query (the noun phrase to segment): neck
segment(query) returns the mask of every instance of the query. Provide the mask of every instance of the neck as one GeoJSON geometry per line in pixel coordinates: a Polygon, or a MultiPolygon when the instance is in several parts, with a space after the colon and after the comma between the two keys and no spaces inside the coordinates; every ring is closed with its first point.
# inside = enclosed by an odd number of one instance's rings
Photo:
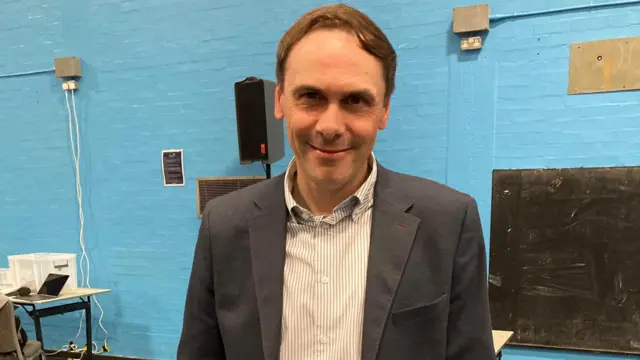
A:
{"type": "Polygon", "coordinates": [[[329,184],[324,184],[311,181],[298,171],[295,177],[292,195],[296,202],[308,210],[314,215],[328,215],[332,213],[334,208],[356,192],[365,181],[370,172],[370,167],[368,163],[361,170],[356,177],[345,183],[337,186],[329,184]]]}

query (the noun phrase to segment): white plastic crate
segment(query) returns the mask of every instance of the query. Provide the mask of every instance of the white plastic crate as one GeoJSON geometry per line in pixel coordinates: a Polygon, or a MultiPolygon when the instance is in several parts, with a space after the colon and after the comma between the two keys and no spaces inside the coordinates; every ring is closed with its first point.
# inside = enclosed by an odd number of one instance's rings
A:
{"type": "Polygon", "coordinates": [[[1,268],[0,269],[0,290],[11,288],[14,286],[14,277],[12,272],[11,269],[1,268]]]}
{"type": "Polygon", "coordinates": [[[31,254],[16,255],[8,257],[10,268],[13,274],[13,286],[27,286],[34,292],[38,291],[48,274],[52,273],[69,275],[69,279],[62,291],[77,288],[77,271],[76,254],[50,253],[35,253],[31,254]]]}

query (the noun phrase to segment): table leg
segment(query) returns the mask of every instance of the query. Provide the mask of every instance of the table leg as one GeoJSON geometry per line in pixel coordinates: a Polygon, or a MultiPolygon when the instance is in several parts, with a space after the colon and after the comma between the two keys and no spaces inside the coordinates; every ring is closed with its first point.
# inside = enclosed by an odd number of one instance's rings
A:
{"type": "MultiPolygon", "coordinates": [[[[36,339],[43,345],[43,340],[41,324],[40,319],[41,318],[39,310],[37,309],[35,305],[27,305],[21,304],[20,307],[22,307],[30,318],[34,321],[34,325],[36,333],[36,339]]],[[[41,346],[44,348],[44,345],[41,346]]],[[[48,315],[44,315],[44,317],[48,315]]]]}
{"type": "Polygon", "coordinates": [[[85,309],[86,327],[86,334],[87,350],[88,360],[92,360],[93,341],[92,340],[92,332],[91,309],[91,297],[88,296],[85,309]]]}
{"type": "Polygon", "coordinates": [[[34,309],[32,314],[31,317],[34,322],[34,325],[36,333],[36,338],[41,344],[43,349],[44,349],[43,338],[40,317],[37,311],[37,310],[34,309]]]}

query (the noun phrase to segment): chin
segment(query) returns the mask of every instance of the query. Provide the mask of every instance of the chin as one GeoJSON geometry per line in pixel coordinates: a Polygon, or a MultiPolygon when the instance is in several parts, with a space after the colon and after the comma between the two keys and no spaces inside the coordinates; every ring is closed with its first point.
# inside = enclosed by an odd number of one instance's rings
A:
{"type": "Polygon", "coordinates": [[[354,162],[352,150],[341,155],[333,157],[328,157],[320,156],[312,151],[305,154],[304,155],[305,168],[310,177],[317,181],[329,184],[333,183],[337,185],[345,182],[355,175],[353,170],[354,162]]]}
{"type": "Polygon", "coordinates": [[[347,172],[339,168],[322,167],[318,167],[313,170],[314,176],[316,180],[323,183],[339,185],[346,181],[350,176],[349,172],[347,172]]]}

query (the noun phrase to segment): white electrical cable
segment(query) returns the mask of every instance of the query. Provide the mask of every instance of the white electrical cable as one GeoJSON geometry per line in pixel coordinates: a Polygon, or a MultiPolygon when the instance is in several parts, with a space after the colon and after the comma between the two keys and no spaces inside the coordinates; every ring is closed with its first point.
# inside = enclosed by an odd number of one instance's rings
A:
{"type": "MultiPolygon", "coordinates": [[[[82,189],[81,189],[79,165],[80,159],[80,145],[79,124],[76,107],[75,98],[75,91],[71,90],[73,110],[76,128],[77,159],[77,174],[76,178],[79,191],[79,203],[81,204],[82,189]]],[[[80,205],[79,212],[81,214],[82,224],[80,234],[81,244],[87,267],[86,282],[87,287],[91,289],[90,280],[90,265],[88,257],[86,253],[86,248],[84,242],[84,217],[82,208],[80,205]]],[[[105,335],[104,342],[105,347],[107,346],[108,332],[104,327],[102,322],[104,315],[104,310],[100,304],[96,296],[94,300],[101,312],[98,322],[99,326],[105,335]]]]}
{"type": "MultiPolygon", "coordinates": [[[[58,350],[54,352],[49,353],[45,353],[46,356],[51,356],[56,355],[62,352],[81,353],[82,353],[80,359],[83,357],[86,352],[87,351],[83,348],[72,348],[72,346],[65,344],[58,350]]],[[[92,347],[93,349],[93,354],[99,354],[103,353],[103,351],[98,349],[98,345],[94,342],[92,347]]]]}
{"type": "MultiPolygon", "coordinates": [[[[85,287],[85,276],[84,272],[83,261],[86,256],[86,251],[83,238],[84,222],[84,217],[82,211],[82,202],[81,185],[79,181],[79,142],[76,149],[76,143],[74,140],[73,127],[73,119],[70,104],[69,105],[68,91],[65,90],[65,96],[68,113],[68,118],[70,142],[71,144],[74,163],[74,167],[76,174],[76,191],[78,203],[80,223],[80,243],[82,250],[82,255],[80,260],[81,282],[81,287],[85,287]]],[[[76,134],[79,134],[78,129],[76,125],[76,134]]]]}
{"type": "MultiPolygon", "coordinates": [[[[74,140],[74,122],[67,90],[65,90],[65,97],[68,114],[69,134],[74,164],[74,168],[76,172],[76,191],[79,211],[80,227],[80,244],[82,251],[80,262],[81,280],[80,287],[86,287],[83,262],[86,257],[86,249],[83,236],[84,234],[84,218],[82,212],[82,206],[81,185],[78,178],[79,176],[79,145],[76,149],[76,143],[74,140]]],[[[82,331],[85,313],[82,311],[78,332],[75,339],[76,341],[78,339],[82,331]]],[[[76,124],[76,135],[79,140],[79,136],[77,136],[79,132],[76,124]]]]}
{"type": "MultiPolygon", "coordinates": [[[[74,164],[74,168],[76,173],[76,191],[79,210],[80,226],[80,244],[82,251],[82,255],[80,259],[80,264],[81,280],[80,287],[85,287],[85,278],[83,262],[86,255],[86,250],[83,237],[84,220],[83,222],[82,205],[81,187],[78,180],[79,170],[78,151],[74,139],[74,133],[73,118],[67,90],[64,90],[68,116],[68,120],[70,141],[71,145],[74,164]]],[[[78,332],[75,339],[77,340],[81,333],[84,320],[85,313],[82,311],[78,332]]]]}
{"type": "Polygon", "coordinates": [[[45,353],[46,356],[51,356],[56,355],[61,352],[70,350],[68,345],[63,345],[60,350],[50,353],[45,353]]]}
{"type": "MultiPolygon", "coordinates": [[[[80,139],[79,124],[75,101],[75,94],[74,90],[70,90],[72,99],[73,117],[68,97],[68,91],[65,89],[65,96],[69,120],[69,129],[70,139],[73,155],[76,178],[76,190],[78,205],[78,210],[80,222],[80,234],[79,236],[82,253],[80,261],[81,279],[81,287],[85,287],[90,288],[90,264],[86,250],[84,239],[84,216],[82,204],[82,189],[80,177],[80,139]],[[75,122],[75,143],[74,141],[73,126],[75,122]],[[86,262],[86,279],[83,265],[86,262]]],[[[104,316],[104,310],[97,299],[97,297],[93,298],[101,313],[98,323],[105,335],[104,342],[104,346],[108,347],[107,343],[108,333],[102,324],[102,320],[104,316]]],[[[80,323],[76,339],[77,340],[82,330],[85,314],[86,313],[82,312],[80,323]]],[[[95,353],[101,353],[97,351],[98,345],[93,341],[91,345],[96,347],[95,353]]]]}
{"type": "MultiPolygon", "coordinates": [[[[80,244],[82,251],[82,255],[80,261],[80,267],[82,270],[83,258],[86,263],[87,269],[86,280],[83,273],[81,286],[85,288],[85,285],[90,288],[89,282],[90,274],[90,266],[86,250],[84,239],[84,217],[82,203],[83,196],[82,195],[82,190],[80,176],[80,154],[81,147],[80,147],[79,124],[76,109],[74,90],[71,90],[73,109],[73,113],[75,121],[76,145],[77,156],[74,156],[76,173],[76,189],[78,204],[78,208],[80,223],[80,244]]],[[[73,144],[73,138],[71,142],[73,144]]],[[[68,106],[68,99],[67,104],[68,106]]]]}
{"type": "MultiPolygon", "coordinates": [[[[81,354],[78,360],[82,360],[87,352],[84,348],[80,348],[82,349],[77,349],[74,351],[72,352],[80,353],[82,353],[81,354]]],[[[92,352],[94,355],[103,353],[104,352],[100,350],[99,351],[97,346],[94,341],[92,348],[93,348],[93,352],[92,352]]]]}

